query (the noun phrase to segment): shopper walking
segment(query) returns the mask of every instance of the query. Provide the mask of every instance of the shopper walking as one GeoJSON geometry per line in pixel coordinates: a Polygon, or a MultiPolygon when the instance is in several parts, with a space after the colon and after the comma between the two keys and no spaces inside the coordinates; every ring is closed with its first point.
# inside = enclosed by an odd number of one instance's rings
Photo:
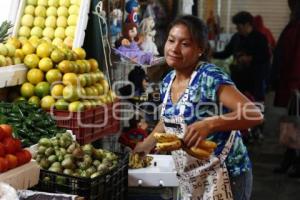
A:
{"type": "MultiPolygon", "coordinates": [[[[296,0],[288,0],[288,4],[291,11],[290,20],[289,22],[282,32],[280,36],[276,47],[274,52],[274,56],[272,70],[272,77],[273,87],[275,90],[275,96],[274,105],[280,107],[287,107],[290,99],[294,90],[300,90],[300,25],[300,1],[296,0]]],[[[293,164],[294,168],[290,173],[290,176],[295,177],[300,177],[300,158],[299,153],[297,153],[295,149],[288,148],[284,156],[284,158],[279,168],[275,169],[275,172],[283,173],[287,171],[293,164]]],[[[289,110],[289,114],[294,114],[298,111],[289,110]]]]}
{"type": "Polygon", "coordinates": [[[252,176],[251,163],[245,146],[243,142],[239,131],[231,131],[234,130],[245,129],[258,124],[262,122],[263,118],[258,108],[240,92],[237,89],[227,74],[223,72],[220,68],[210,63],[202,62],[202,57],[207,45],[207,29],[203,22],[198,18],[188,15],[177,18],[171,23],[167,40],[165,44],[164,53],[167,64],[174,69],[162,80],[161,95],[163,101],[161,113],[161,120],[156,126],[152,133],[142,142],[138,143],[134,151],[148,153],[156,145],[156,141],[153,136],[155,132],[164,132],[176,134],[183,142],[186,147],[198,146],[201,141],[205,139],[215,141],[218,145],[212,156],[208,159],[199,160],[191,156],[182,150],[173,151],[172,154],[175,164],[182,194],[182,199],[188,200],[205,199],[212,198],[242,200],[250,200],[252,185],[252,176]],[[214,177],[213,180],[207,179],[208,174],[214,177]],[[222,174],[219,174],[220,170],[222,170],[222,174]]]}

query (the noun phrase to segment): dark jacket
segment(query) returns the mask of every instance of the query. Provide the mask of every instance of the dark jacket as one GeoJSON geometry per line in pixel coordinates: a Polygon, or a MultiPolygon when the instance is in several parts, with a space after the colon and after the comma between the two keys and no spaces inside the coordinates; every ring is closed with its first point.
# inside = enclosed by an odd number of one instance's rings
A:
{"type": "Polygon", "coordinates": [[[300,89],[300,21],[295,21],[288,24],[282,32],[281,34],[274,52],[274,58],[272,68],[272,81],[275,88],[275,96],[274,105],[279,106],[286,107],[291,96],[292,91],[296,89],[300,89]]]}
{"type": "Polygon", "coordinates": [[[259,101],[264,100],[265,82],[268,76],[268,71],[270,64],[270,53],[268,43],[266,37],[258,31],[254,30],[246,36],[243,36],[237,33],[233,35],[230,41],[222,52],[215,52],[212,57],[219,59],[223,59],[227,58],[232,55],[234,56],[236,63],[230,67],[231,73],[231,77],[239,89],[243,92],[249,92],[253,95],[255,99],[259,101]],[[248,65],[242,65],[237,62],[239,56],[244,55],[252,56],[252,62],[248,65]]]}

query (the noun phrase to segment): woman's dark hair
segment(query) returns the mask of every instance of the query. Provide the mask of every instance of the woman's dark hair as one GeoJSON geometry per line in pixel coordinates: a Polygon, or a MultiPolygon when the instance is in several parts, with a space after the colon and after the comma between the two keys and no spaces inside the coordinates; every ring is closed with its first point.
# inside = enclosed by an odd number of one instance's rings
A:
{"type": "Polygon", "coordinates": [[[204,51],[207,49],[208,39],[208,32],[207,27],[203,21],[199,18],[195,16],[189,15],[184,15],[175,19],[169,26],[168,32],[176,25],[177,25],[181,24],[186,26],[188,29],[191,35],[193,42],[196,42],[200,48],[204,51]]]}
{"type": "Polygon", "coordinates": [[[248,12],[246,11],[243,11],[239,12],[232,17],[232,22],[236,25],[241,24],[245,25],[243,24],[250,23],[248,24],[253,25],[253,20],[254,20],[253,16],[248,12]]]}

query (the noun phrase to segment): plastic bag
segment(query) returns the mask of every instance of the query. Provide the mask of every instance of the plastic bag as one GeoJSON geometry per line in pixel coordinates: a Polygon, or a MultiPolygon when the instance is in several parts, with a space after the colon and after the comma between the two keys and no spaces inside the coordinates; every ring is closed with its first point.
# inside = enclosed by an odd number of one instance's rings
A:
{"type": "Polygon", "coordinates": [[[80,200],[80,198],[79,197],[75,195],[61,194],[48,193],[44,192],[40,192],[28,190],[20,190],[18,191],[18,195],[20,199],[21,200],[80,200]]]}
{"type": "Polygon", "coordinates": [[[300,108],[299,104],[300,98],[300,94],[298,90],[294,91],[289,101],[288,108],[288,116],[283,117],[280,121],[280,129],[279,143],[290,148],[296,149],[300,149],[300,123],[299,108],[300,108]]]}

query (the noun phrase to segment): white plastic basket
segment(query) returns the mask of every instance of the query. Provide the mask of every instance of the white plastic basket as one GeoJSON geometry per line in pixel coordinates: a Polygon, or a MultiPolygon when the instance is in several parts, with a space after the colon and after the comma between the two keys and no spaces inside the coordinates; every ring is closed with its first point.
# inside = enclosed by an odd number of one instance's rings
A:
{"type": "Polygon", "coordinates": [[[0,73],[1,77],[0,82],[0,88],[8,87],[12,86],[19,85],[25,82],[26,80],[27,67],[23,64],[16,64],[18,65],[13,65],[2,67],[0,67],[0,73]]]}

